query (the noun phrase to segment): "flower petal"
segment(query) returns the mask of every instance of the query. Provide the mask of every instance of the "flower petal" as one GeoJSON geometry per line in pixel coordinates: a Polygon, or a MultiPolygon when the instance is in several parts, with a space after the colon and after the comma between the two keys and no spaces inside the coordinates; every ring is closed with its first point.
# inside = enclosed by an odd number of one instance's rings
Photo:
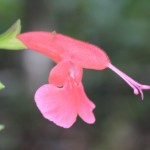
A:
{"type": "Polygon", "coordinates": [[[78,113],[80,117],[87,123],[91,124],[95,122],[95,117],[92,111],[95,107],[94,103],[88,99],[88,98],[85,93],[83,86],[81,82],[82,76],[82,69],[75,65],[74,65],[72,61],[63,61],[59,63],[52,70],[49,77],[49,82],[52,84],[47,84],[38,89],[35,95],[35,100],[38,107],[44,117],[51,121],[52,121],[59,126],[66,128],[67,128],[71,127],[76,120],[78,113]],[[62,76],[59,75],[59,72],[61,72],[62,76]],[[64,87],[60,88],[59,87],[60,85],[64,87]]]}
{"type": "Polygon", "coordinates": [[[47,85],[44,85],[38,89],[35,95],[35,99],[37,106],[45,118],[46,118],[51,121],[52,121],[59,126],[66,128],[67,128],[71,127],[76,120],[77,114],[76,99],[75,101],[74,94],[69,92],[66,88],[67,87],[59,88],[58,88],[50,84],[45,84],[47,85]]]}
{"type": "Polygon", "coordinates": [[[78,89],[79,98],[78,101],[78,113],[81,118],[87,123],[92,124],[95,122],[95,117],[93,113],[94,112],[92,112],[95,107],[95,104],[90,100],[89,99],[86,95],[83,87],[82,83],[81,83],[78,89]]]}
{"type": "Polygon", "coordinates": [[[67,60],[63,61],[59,63],[50,71],[49,78],[48,80],[50,84],[57,85],[55,86],[60,87],[64,85],[64,81],[65,83],[69,74],[69,71],[71,63],[70,61],[65,61],[67,60]]]}
{"type": "Polygon", "coordinates": [[[82,79],[83,69],[78,67],[70,60],[66,60],[62,61],[55,66],[51,71],[49,75],[49,83],[55,85],[59,87],[63,86],[66,81],[68,77],[69,76],[71,75],[74,79],[76,83],[80,83],[82,79]]]}
{"type": "Polygon", "coordinates": [[[60,57],[59,53],[56,51],[58,51],[53,45],[53,36],[57,33],[53,32],[52,33],[48,32],[25,32],[27,33],[23,33],[17,36],[17,38],[23,42],[27,47],[27,48],[38,52],[50,57],[52,59],[56,62],[58,62],[62,60],[60,57]]]}
{"type": "Polygon", "coordinates": [[[36,31],[38,32],[29,32],[23,33],[17,36],[17,38],[23,42],[29,49],[34,50],[48,56],[56,62],[59,62],[63,60],[70,59],[74,62],[74,63],[82,68],[92,69],[101,70],[107,68],[110,61],[106,53],[100,48],[96,46],[89,43],[78,40],[55,32],[40,32],[36,31]]]}

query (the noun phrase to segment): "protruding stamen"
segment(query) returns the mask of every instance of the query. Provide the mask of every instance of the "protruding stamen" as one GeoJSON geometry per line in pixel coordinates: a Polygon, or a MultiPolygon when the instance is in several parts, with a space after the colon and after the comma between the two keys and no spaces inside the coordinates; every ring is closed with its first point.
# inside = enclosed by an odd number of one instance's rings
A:
{"type": "Polygon", "coordinates": [[[114,66],[110,63],[108,66],[108,68],[109,68],[121,77],[134,91],[134,94],[137,95],[138,95],[140,91],[141,97],[142,101],[144,99],[144,95],[142,90],[150,90],[150,86],[148,85],[143,85],[137,82],[130,77],[128,76],[120,70],[114,66]]]}

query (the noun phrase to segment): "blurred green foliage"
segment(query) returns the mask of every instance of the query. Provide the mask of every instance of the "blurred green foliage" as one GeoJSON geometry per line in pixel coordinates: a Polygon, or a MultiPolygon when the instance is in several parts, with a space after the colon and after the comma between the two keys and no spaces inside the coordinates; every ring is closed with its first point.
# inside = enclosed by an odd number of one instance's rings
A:
{"type": "MultiPolygon", "coordinates": [[[[85,150],[142,150],[146,150],[150,149],[150,96],[150,92],[145,90],[145,100],[140,102],[140,97],[134,96],[130,88],[117,76],[107,69],[102,71],[85,70],[83,81],[87,95],[93,100],[97,107],[94,112],[98,121],[93,125],[87,125],[82,121],[78,119],[77,123],[70,129],[66,130],[56,126],[42,117],[36,107],[34,101],[34,92],[29,92],[29,87],[32,86],[32,80],[28,78],[26,69],[23,62],[24,52],[11,52],[1,51],[0,56],[0,79],[6,83],[7,89],[0,91],[0,122],[4,123],[7,128],[0,133],[0,149],[9,150],[35,150],[47,150],[51,149],[58,150],[68,150],[72,149],[85,150]]],[[[150,84],[150,37],[150,0],[91,0],[36,0],[0,0],[0,33],[4,31],[16,20],[19,18],[23,21],[23,31],[38,30],[53,30],[97,45],[104,49],[111,59],[112,63],[142,83],[150,84]]],[[[42,76],[43,80],[33,91],[43,84],[47,82],[47,72],[42,76]]],[[[37,64],[31,64],[33,68],[37,68],[37,64]]],[[[38,67],[39,72],[43,69],[38,67]]],[[[34,78],[40,79],[36,75],[34,78]]]]}
{"type": "Polygon", "coordinates": [[[6,87],[0,82],[0,90],[6,87]]]}
{"type": "Polygon", "coordinates": [[[19,18],[21,18],[22,20],[23,14],[24,3],[25,1],[23,0],[1,0],[0,3],[0,22],[1,26],[0,31],[1,32],[5,31],[7,28],[8,27],[16,20],[19,18]]]}
{"type": "Polygon", "coordinates": [[[4,125],[0,124],[0,131],[4,129],[5,128],[4,125]]]}

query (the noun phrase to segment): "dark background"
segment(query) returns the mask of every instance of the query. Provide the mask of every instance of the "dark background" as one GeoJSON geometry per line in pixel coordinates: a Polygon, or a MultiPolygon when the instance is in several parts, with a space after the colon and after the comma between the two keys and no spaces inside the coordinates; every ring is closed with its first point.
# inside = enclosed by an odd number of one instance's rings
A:
{"type": "MultiPolygon", "coordinates": [[[[96,105],[94,112],[96,116],[96,123],[90,126],[78,118],[76,123],[69,129],[63,129],[43,118],[36,106],[34,100],[34,93],[39,87],[47,82],[47,78],[50,70],[54,64],[50,59],[42,55],[28,50],[20,51],[4,51],[0,50],[0,79],[6,86],[5,90],[0,91],[0,124],[5,124],[5,129],[0,132],[0,150],[150,150],[150,91],[145,91],[145,98],[142,102],[139,96],[134,96],[133,91],[116,75],[108,69],[101,71],[85,70],[83,81],[87,95],[96,105]]],[[[142,83],[150,85],[150,0],[0,0],[0,34],[8,28],[19,18],[22,20],[22,32],[37,30],[51,31],[56,30],[56,31],[97,45],[104,49],[111,59],[112,63],[142,83]]]]}

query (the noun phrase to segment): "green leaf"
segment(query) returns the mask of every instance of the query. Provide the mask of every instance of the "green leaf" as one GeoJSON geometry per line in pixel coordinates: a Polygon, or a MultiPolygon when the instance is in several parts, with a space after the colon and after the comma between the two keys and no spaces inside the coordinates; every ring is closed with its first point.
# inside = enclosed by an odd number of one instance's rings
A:
{"type": "Polygon", "coordinates": [[[19,34],[20,34],[21,30],[21,25],[20,20],[17,20],[6,32],[0,35],[0,49],[4,49],[15,50],[21,50],[26,48],[26,47],[20,40],[15,37],[19,34]]]}
{"type": "Polygon", "coordinates": [[[0,82],[0,90],[6,87],[0,82]]]}
{"type": "Polygon", "coordinates": [[[4,129],[6,127],[4,125],[0,124],[0,131],[4,129]]]}

